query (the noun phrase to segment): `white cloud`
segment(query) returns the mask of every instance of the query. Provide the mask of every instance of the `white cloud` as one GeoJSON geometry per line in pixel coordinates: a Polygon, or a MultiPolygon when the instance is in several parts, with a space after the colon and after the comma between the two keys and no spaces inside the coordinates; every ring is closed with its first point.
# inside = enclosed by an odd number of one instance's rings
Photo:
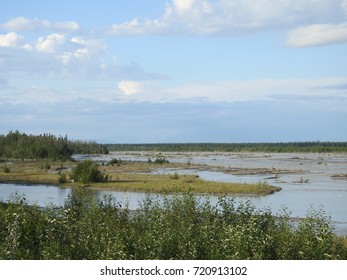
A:
{"type": "Polygon", "coordinates": [[[192,8],[194,4],[195,4],[199,1],[193,0],[173,0],[174,7],[176,8],[177,13],[182,14],[191,11],[192,8]]]}
{"type": "Polygon", "coordinates": [[[133,95],[132,101],[136,101],[160,103],[181,102],[205,102],[209,103],[228,102],[232,103],[237,102],[258,101],[265,100],[269,101],[274,100],[300,100],[305,101],[321,99],[322,100],[339,99],[347,101],[347,90],[345,86],[347,83],[347,78],[323,78],[321,79],[275,79],[245,80],[239,81],[235,80],[217,81],[184,84],[179,86],[165,88],[161,88],[134,81],[121,81],[118,85],[119,89],[126,95],[133,95]]]}
{"type": "Polygon", "coordinates": [[[41,20],[36,18],[32,19],[27,18],[23,17],[17,17],[2,24],[0,24],[0,28],[10,31],[37,31],[48,30],[60,32],[77,32],[81,30],[79,24],[73,21],[61,22],[51,22],[47,20],[41,20]]]}
{"type": "Polygon", "coordinates": [[[288,33],[286,44],[290,47],[308,47],[347,42],[347,23],[337,25],[333,24],[315,24],[307,26],[302,27],[295,29],[288,33]]]}
{"type": "Polygon", "coordinates": [[[125,95],[129,96],[130,95],[138,94],[139,93],[143,90],[143,86],[141,82],[135,81],[129,81],[123,80],[118,83],[118,87],[124,94],[125,95]]]}
{"type": "Polygon", "coordinates": [[[209,1],[203,0],[174,0],[167,4],[164,14],[160,17],[156,19],[147,19],[141,22],[136,18],[130,21],[112,26],[110,33],[114,35],[120,35],[129,34],[133,35],[154,34],[182,34],[205,35],[229,35],[252,31],[285,28],[291,28],[303,23],[325,23],[339,21],[343,21],[345,17],[345,1],[337,0],[255,0],[251,1],[241,0],[230,1],[226,0],[209,1]]]}
{"type": "Polygon", "coordinates": [[[77,57],[88,56],[95,54],[101,53],[107,50],[107,43],[102,40],[93,39],[89,39],[81,37],[72,37],[70,41],[75,44],[79,46],[77,50],[73,51],[77,57]]]}
{"type": "Polygon", "coordinates": [[[37,42],[36,45],[36,50],[40,52],[47,52],[51,53],[55,52],[56,48],[59,46],[63,45],[65,41],[65,36],[61,34],[53,33],[45,37],[40,37],[37,42]]]}
{"type": "Polygon", "coordinates": [[[14,32],[9,32],[9,33],[2,35],[4,34],[0,34],[0,47],[17,47],[17,43],[23,38],[21,36],[14,32]]]}
{"type": "Polygon", "coordinates": [[[184,85],[179,87],[170,89],[171,92],[175,93],[176,98],[188,99],[198,98],[207,100],[210,102],[237,102],[261,100],[288,99],[308,100],[332,98],[340,98],[347,99],[347,91],[335,87],[335,85],[347,84],[347,78],[324,78],[320,79],[269,79],[238,81],[219,81],[207,83],[193,84],[184,85]]]}

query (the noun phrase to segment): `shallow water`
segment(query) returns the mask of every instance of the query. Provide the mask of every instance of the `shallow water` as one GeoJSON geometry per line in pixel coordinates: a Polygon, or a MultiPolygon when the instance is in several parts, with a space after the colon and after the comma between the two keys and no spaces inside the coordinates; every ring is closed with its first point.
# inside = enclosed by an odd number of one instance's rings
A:
{"type": "MultiPolygon", "coordinates": [[[[263,168],[289,170],[294,171],[289,174],[277,174],[277,179],[269,179],[275,174],[237,175],[226,174],[221,172],[205,171],[200,171],[192,169],[158,169],[157,173],[163,173],[194,174],[205,180],[210,180],[231,182],[252,183],[265,181],[272,185],[281,187],[283,190],[272,195],[259,197],[247,197],[237,198],[240,200],[250,199],[256,207],[264,208],[269,207],[275,212],[279,211],[285,207],[291,211],[293,217],[304,217],[311,208],[317,209],[322,208],[331,218],[336,224],[338,229],[347,233],[347,179],[335,179],[330,176],[337,174],[347,174],[347,153],[332,153],[328,154],[314,153],[208,153],[210,152],[182,153],[169,152],[159,154],[172,162],[183,163],[200,164],[215,167],[220,166],[226,168],[263,168]],[[307,179],[309,183],[298,183],[307,179]]],[[[92,158],[94,160],[107,161],[113,158],[125,160],[146,161],[150,158],[153,160],[158,156],[158,153],[148,152],[120,152],[92,158]]]]}
{"type": "MultiPolygon", "coordinates": [[[[254,205],[259,208],[265,208],[270,207],[273,213],[279,212],[282,208],[287,208],[293,217],[305,217],[310,208],[317,209],[322,208],[329,215],[336,226],[336,231],[347,235],[347,180],[333,179],[330,175],[347,173],[347,154],[265,154],[251,153],[247,154],[225,153],[162,153],[161,155],[165,157],[171,162],[202,164],[210,166],[253,168],[271,168],[291,170],[295,172],[288,174],[277,174],[277,179],[269,179],[274,174],[244,175],[234,175],[211,171],[203,171],[195,169],[158,169],[156,173],[163,173],[194,174],[205,180],[212,180],[226,182],[252,183],[261,181],[265,181],[272,185],[281,187],[282,191],[268,196],[254,197],[237,197],[238,201],[251,200],[254,205]],[[308,180],[308,183],[296,183],[302,179],[308,180]]],[[[12,184],[0,184],[0,198],[4,201],[9,199],[11,194],[15,193],[24,194],[29,202],[44,206],[50,203],[62,206],[70,190],[54,186],[36,185],[29,186],[12,184]]],[[[144,199],[146,195],[142,193],[137,193],[106,191],[97,191],[98,196],[110,194],[123,205],[128,204],[129,209],[137,209],[139,201],[144,199]]],[[[155,159],[155,153],[113,153],[106,155],[88,157],[94,160],[103,161],[108,161],[114,158],[125,160],[133,160],[146,161],[150,158],[155,159]]],[[[210,196],[211,202],[216,201],[218,197],[210,196]]],[[[86,158],[86,156],[75,156],[78,160],[86,158]]]]}

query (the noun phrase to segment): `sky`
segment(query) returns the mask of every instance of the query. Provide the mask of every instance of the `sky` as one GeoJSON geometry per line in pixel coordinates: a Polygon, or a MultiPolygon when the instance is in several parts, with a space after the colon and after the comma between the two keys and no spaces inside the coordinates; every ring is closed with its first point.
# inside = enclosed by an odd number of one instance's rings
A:
{"type": "Polygon", "coordinates": [[[89,140],[104,143],[260,142],[327,141],[347,141],[347,0],[158,0],[40,1],[2,0],[0,14],[0,135],[16,130],[31,134],[51,133],[55,135],[67,135],[69,139],[89,140]]]}

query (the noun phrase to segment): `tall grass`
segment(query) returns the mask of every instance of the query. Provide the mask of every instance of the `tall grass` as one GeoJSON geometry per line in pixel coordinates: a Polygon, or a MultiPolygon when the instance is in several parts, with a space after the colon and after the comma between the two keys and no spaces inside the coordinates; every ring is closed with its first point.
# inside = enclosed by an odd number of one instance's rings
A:
{"type": "Polygon", "coordinates": [[[0,204],[0,259],[204,259],[347,259],[347,248],[344,240],[334,235],[329,218],[322,210],[309,212],[306,218],[295,223],[284,210],[281,215],[273,215],[269,209],[261,210],[256,209],[250,203],[238,204],[232,199],[221,197],[217,204],[211,204],[209,200],[200,200],[191,194],[175,196],[149,196],[140,203],[139,211],[132,211],[110,198],[97,199],[92,191],[73,189],[62,208],[29,206],[23,196],[15,196],[9,202],[0,204]]]}

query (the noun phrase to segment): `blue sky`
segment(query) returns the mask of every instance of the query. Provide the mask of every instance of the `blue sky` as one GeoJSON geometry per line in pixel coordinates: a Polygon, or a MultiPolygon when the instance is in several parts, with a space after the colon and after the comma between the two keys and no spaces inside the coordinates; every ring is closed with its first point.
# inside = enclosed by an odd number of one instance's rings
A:
{"type": "Polygon", "coordinates": [[[0,16],[0,134],[15,130],[36,134],[49,132],[58,135],[67,134],[69,138],[118,143],[201,142],[347,141],[347,0],[168,0],[142,1],[138,0],[98,1],[2,1],[0,16]]]}

